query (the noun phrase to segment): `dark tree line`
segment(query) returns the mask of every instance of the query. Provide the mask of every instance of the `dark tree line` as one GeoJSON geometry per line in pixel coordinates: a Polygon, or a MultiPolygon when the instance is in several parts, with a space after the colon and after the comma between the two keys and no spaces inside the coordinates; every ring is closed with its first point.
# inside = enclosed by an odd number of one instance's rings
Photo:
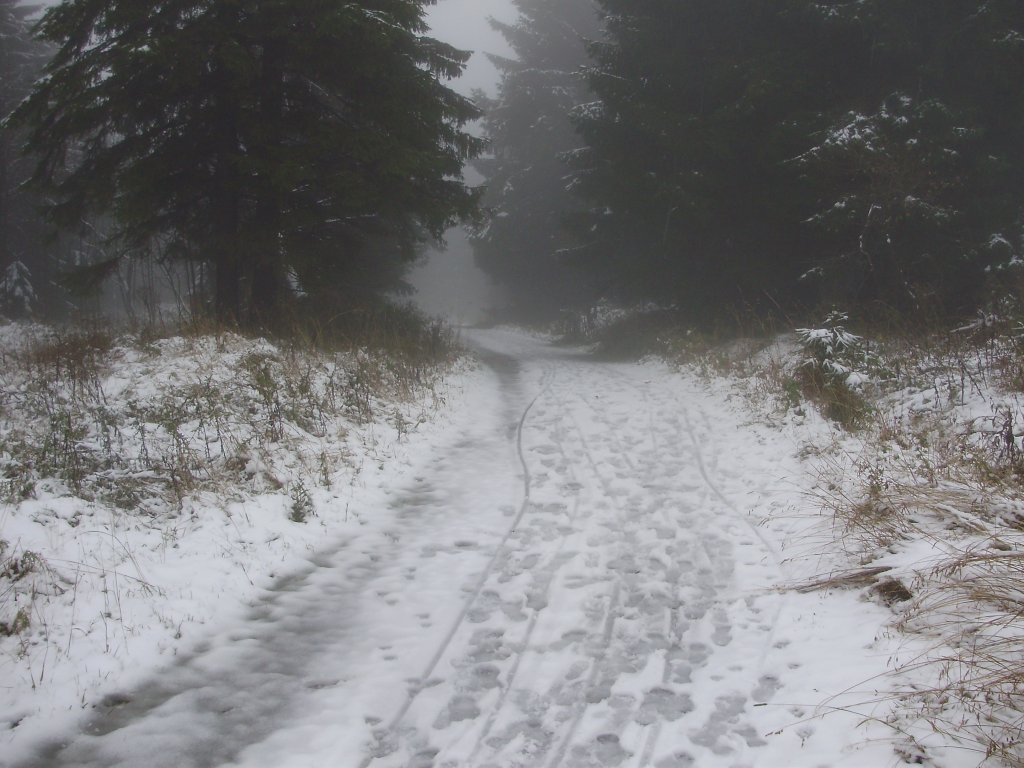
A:
{"type": "Polygon", "coordinates": [[[478,196],[461,182],[461,166],[482,147],[462,127],[479,114],[474,105],[443,84],[460,73],[469,55],[425,35],[424,0],[210,0],[67,0],[45,12],[36,32],[57,51],[27,98],[13,113],[9,129],[24,131],[26,150],[35,162],[33,184],[47,199],[46,218],[61,231],[75,232],[84,225],[104,232],[104,256],[87,267],[100,280],[124,259],[142,255],[200,265],[212,278],[214,311],[223,319],[261,325],[274,320],[285,302],[300,294],[335,303],[393,286],[422,243],[476,213],[478,196]]]}
{"type": "MultiPolygon", "coordinates": [[[[31,298],[45,285],[49,276],[49,264],[43,244],[47,234],[36,211],[39,199],[22,187],[31,174],[31,163],[20,155],[24,136],[13,129],[0,125],[0,271],[0,311],[13,315],[25,314],[33,309],[31,298]]],[[[38,7],[21,5],[20,0],[0,0],[0,118],[6,115],[27,96],[50,55],[50,49],[32,37],[32,16],[38,12],[38,7]]]]}
{"type": "MultiPolygon", "coordinates": [[[[541,172],[554,191],[522,213],[511,207],[481,254],[483,266],[515,287],[525,276],[504,274],[525,259],[505,261],[491,254],[526,247],[562,268],[572,256],[566,284],[619,300],[656,300],[708,319],[743,308],[763,312],[829,302],[908,313],[974,311],[997,280],[1014,274],[1024,245],[1024,4],[1002,0],[595,0],[601,29],[586,34],[585,55],[550,38],[551,50],[574,51],[574,67],[562,65],[556,78],[541,63],[549,53],[517,45],[520,61],[506,68],[501,94],[488,113],[498,171],[490,171],[492,186],[505,184],[504,158],[530,157],[536,126],[570,119],[576,136],[563,136],[551,153],[564,161],[541,172]],[[558,78],[574,69],[573,105],[517,97],[520,70],[543,74],[541,89],[561,94],[558,78]],[[537,221],[559,221],[556,249],[531,246],[524,233],[537,221]]],[[[587,1],[522,0],[517,37],[547,41],[548,15],[591,5],[587,1]]],[[[543,290],[572,296],[572,289],[548,286],[543,290]]]]}

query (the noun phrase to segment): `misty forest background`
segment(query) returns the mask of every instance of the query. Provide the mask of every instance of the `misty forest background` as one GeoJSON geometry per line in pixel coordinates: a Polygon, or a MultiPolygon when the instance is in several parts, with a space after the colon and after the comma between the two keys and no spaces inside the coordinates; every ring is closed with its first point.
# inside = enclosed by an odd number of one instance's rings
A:
{"type": "Polygon", "coordinates": [[[296,313],[325,318],[402,293],[404,273],[429,244],[459,222],[472,228],[476,263],[505,291],[508,320],[550,320],[603,303],[657,306],[683,322],[708,327],[821,313],[832,307],[888,322],[955,317],[983,310],[1019,311],[1024,255],[1024,5],[1010,0],[515,0],[517,21],[496,24],[517,57],[493,57],[502,75],[496,96],[461,97],[445,84],[462,71],[469,54],[428,37],[423,0],[175,0],[158,4],[124,0],[69,0],[46,11],[0,0],[0,153],[0,300],[7,316],[66,317],[103,287],[137,299],[158,282],[174,290],[184,308],[244,326],[266,328],[296,313]],[[487,179],[479,190],[465,186],[460,171],[470,161],[487,179]],[[485,140],[473,137],[468,126],[482,116],[485,140]]]}

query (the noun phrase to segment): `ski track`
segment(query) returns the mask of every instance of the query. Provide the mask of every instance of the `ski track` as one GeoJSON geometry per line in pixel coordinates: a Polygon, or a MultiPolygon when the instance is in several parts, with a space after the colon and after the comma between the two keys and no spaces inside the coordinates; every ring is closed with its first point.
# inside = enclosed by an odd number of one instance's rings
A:
{"type": "MultiPolygon", "coordinates": [[[[323,552],[307,572],[281,584],[253,614],[252,626],[180,663],[117,712],[97,715],[83,725],[83,732],[44,746],[33,766],[338,766],[342,768],[581,768],[796,765],[762,760],[769,732],[805,715],[801,707],[768,707],[801,660],[778,630],[788,599],[775,587],[787,578],[776,544],[746,511],[777,477],[745,471],[735,456],[722,456],[721,423],[700,391],[666,375],[652,380],[649,368],[602,363],[506,331],[470,334],[494,372],[503,407],[494,439],[471,436],[443,447],[415,483],[395,491],[396,525],[380,538],[323,552]],[[237,713],[246,696],[261,702],[237,713]],[[173,723],[174,738],[161,731],[160,722],[173,723]]],[[[798,731],[801,745],[816,734],[813,722],[798,731]]]]}

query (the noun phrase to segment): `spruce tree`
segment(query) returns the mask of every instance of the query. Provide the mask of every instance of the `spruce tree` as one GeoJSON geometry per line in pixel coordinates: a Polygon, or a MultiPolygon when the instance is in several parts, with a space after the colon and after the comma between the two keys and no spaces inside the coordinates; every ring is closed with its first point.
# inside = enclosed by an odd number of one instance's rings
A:
{"type": "Polygon", "coordinates": [[[498,96],[493,101],[477,95],[486,113],[484,124],[493,154],[474,163],[486,178],[487,191],[484,200],[491,213],[487,226],[472,240],[477,263],[506,291],[518,316],[548,319],[563,307],[588,301],[593,295],[592,274],[572,259],[575,243],[565,220],[581,206],[568,189],[568,169],[562,158],[582,144],[570,121],[571,110],[591,97],[580,72],[588,62],[585,43],[599,32],[597,13],[593,0],[513,0],[519,15],[514,23],[491,22],[513,48],[516,58],[491,57],[502,73],[498,96]]]}
{"type": "MultiPolygon", "coordinates": [[[[20,261],[31,263],[38,274],[46,274],[42,224],[36,210],[39,201],[22,186],[31,173],[30,163],[21,158],[22,134],[9,126],[0,122],[0,270],[20,261]]],[[[4,119],[27,96],[50,54],[49,49],[32,37],[31,19],[39,10],[38,6],[21,5],[20,0],[0,0],[0,120],[4,119]]]]}
{"type": "Polygon", "coordinates": [[[1007,0],[980,3],[963,0],[868,0],[855,4],[838,4],[823,17],[830,26],[843,29],[851,64],[843,100],[844,108],[799,162],[818,187],[821,201],[812,221],[822,232],[821,262],[814,276],[829,298],[846,304],[879,304],[904,313],[926,308],[941,313],[973,312],[983,300],[989,274],[1008,263],[1018,263],[1024,250],[1021,215],[1024,192],[1024,20],[1024,5],[1007,0]]]}
{"type": "Polygon", "coordinates": [[[576,156],[576,188],[592,206],[577,228],[591,263],[624,296],[679,302],[698,317],[740,305],[764,308],[815,299],[908,312],[927,306],[947,314],[977,307],[992,276],[1007,264],[1015,269],[1024,250],[1020,202],[1024,195],[1024,5],[1008,0],[979,3],[968,0],[601,0],[606,33],[594,46],[590,81],[598,99],[577,111],[576,122],[588,145],[576,156]]]}
{"type": "Polygon", "coordinates": [[[575,113],[576,124],[587,140],[587,149],[576,156],[576,188],[592,207],[578,223],[578,231],[594,265],[621,296],[679,303],[696,317],[731,313],[737,305],[765,307],[792,299],[796,278],[806,267],[808,237],[799,223],[810,193],[795,169],[785,163],[806,147],[805,134],[821,121],[822,102],[832,99],[838,67],[827,59],[831,41],[819,32],[807,3],[795,0],[601,0],[606,34],[591,47],[595,61],[588,78],[598,98],[575,113]]]}
{"type": "Polygon", "coordinates": [[[55,225],[68,229],[91,216],[110,215],[118,253],[155,252],[166,258],[183,257],[212,265],[215,276],[215,306],[221,318],[254,322],[271,317],[292,283],[309,293],[376,269],[367,254],[380,261],[410,259],[418,243],[475,212],[477,196],[458,179],[463,162],[477,153],[481,145],[461,128],[478,114],[473,104],[442,83],[460,73],[469,55],[425,36],[424,0],[166,0],[67,0],[45,13],[39,34],[59,47],[45,78],[14,117],[30,129],[28,146],[40,159],[34,178],[54,200],[48,212],[55,225]]]}

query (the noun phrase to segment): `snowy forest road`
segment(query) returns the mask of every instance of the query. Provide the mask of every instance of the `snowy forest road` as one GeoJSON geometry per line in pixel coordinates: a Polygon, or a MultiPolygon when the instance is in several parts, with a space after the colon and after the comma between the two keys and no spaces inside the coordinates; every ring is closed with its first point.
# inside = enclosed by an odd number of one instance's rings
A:
{"type": "MultiPolygon", "coordinates": [[[[788,476],[797,465],[790,452],[745,425],[723,396],[664,366],[609,364],[510,331],[467,331],[468,341],[491,371],[486,389],[452,419],[457,422],[412,482],[392,492],[391,523],[379,535],[359,536],[314,555],[307,570],[277,583],[244,626],[214,640],[89,721],[77,735],[46,747],[31,766],[322,768],[549,768],[888,765],[892,747],[865,740],[856,711],[820,719],[818,704],[862,681],[862,667],[845,661],[870,655],[875,629],[850,598],[788,593],[779,536],[761,520],[792,496],[788,476]]],[[[845,709],[846,700],[830,699],[830,708],[845,709]]]]}

